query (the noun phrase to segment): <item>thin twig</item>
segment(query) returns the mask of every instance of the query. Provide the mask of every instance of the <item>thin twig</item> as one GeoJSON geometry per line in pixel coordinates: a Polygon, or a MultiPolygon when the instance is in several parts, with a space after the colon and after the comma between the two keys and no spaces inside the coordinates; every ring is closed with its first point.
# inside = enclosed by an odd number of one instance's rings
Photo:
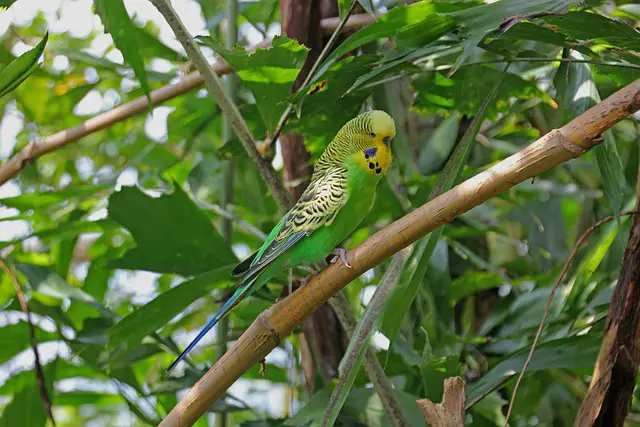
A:
{"type": "MultiPolygon", "coordinates": [[[[550,310],[551,303],[559,285],[564,277],[570,264],[577,254],[582,244],[590,234],[603,224],[617,218],[614,214],[598,221],[586,230],[577,241],[571,253],[567,259],[560,274],[553,286],[542,318],[532,344],[530,351],[521,371],[515,385],[504,423],[504,427],[507,427],[508,423],[513,407],[519,386],[528,367],[531,361],[537,344],[550,310]]],[[[628,211],[620,213],[620,216],[626,216],[640,213],[640,211],[628,211]]]]}
{"type": "Polygon", "coordinates": [[[35,327],[33,324],[29,307],[14,270],[7,265],[4,260],[0,259],[0,267],[9,277],[13,283],[19,303],[26,316],[29,329],[29,338],[31,347],[34,354],[36,377],[39,389],[41,401],[45,410],[50,418],[53,426],[57,426],[53,415],[51,399],[47,390],[45,378],[39,354],[35,327]]]}
{"type": "MultiPolygon", "coordinates": [[[[307,90],[307,86],[313,78],[315,73],[321,64],[333,47],[337,39],[348,20],[359,0],[352,0],[351,5],[335,30],[320,54],[309,71],[298,91],[303,91],[307,90]]],[[[273,145],[281,133],[285,125],[293,107],[293,102],[289,102],[286,108],[280,118],[277,126],[269,142],[269,146],[273,145]]]]}
{"type": "Polygon", "coordinates": [[[279,206],[284,212],[291,204],[291,198],[278,176],[269,163],[261,157],[256,147],[252,133],[234,101],[229,97],[216,73],[214,73],[199,47],[193,39],[168,0],[149,0],[163,16],[184,48],[193,64],[202,76],[211,98],[217,103],[227,119],[229,120],[234,131],[254,165],[266,183],[279,206]]]}

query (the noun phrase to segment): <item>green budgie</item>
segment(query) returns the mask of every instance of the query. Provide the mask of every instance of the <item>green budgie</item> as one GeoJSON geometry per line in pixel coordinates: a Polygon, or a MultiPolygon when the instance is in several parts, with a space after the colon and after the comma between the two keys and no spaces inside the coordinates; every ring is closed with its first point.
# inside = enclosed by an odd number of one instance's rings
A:
{"type": "Polygon", "coordinates": [[[321,156],[315,168],[309,185],[298,201],[273,229],[260,249],[236,267],[232,273],[240,277],[235,293],[219,310],[168,369],[175,367],[212,327],[244,299],[262,287],[276,274],[302,264],[311,264],[323,259],[332,252],[349,267],[343,249],[333,250],[358,227],[372,207],[378,183],[385,174],[392,160],[390,141],[395,135],[395,125],[393,119],[384,111],[368,111],[347,122],[340,130],[321,156]]]}

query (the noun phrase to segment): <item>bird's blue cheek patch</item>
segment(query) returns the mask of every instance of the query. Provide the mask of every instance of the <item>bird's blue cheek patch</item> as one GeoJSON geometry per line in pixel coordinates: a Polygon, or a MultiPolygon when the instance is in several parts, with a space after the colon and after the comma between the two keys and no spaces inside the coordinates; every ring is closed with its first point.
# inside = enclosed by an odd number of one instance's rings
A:
{"type": "Polygon", "coordinates": [[[371,157],[375,156],[377,152],[377,147],[373,147],[366,150],[364,152],[365,159],[367,160],[371,157]]]}

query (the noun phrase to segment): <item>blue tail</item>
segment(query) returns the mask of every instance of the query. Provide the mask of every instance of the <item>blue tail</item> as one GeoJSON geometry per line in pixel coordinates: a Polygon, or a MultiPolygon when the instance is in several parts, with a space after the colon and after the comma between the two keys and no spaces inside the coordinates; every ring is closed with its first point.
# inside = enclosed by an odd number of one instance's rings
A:
{"type": "Polygon", "coordinates": [[[245,298],[243,298],[250,289],[252,284],[255,282],[255,277],[251,282],[236,291],[230,299],[224,304],[207,324],[172,364],[168,367],[167,372],[170,372],[179,362],[183,360],[186,356],[197,344],[217,323],[220,319],[224,317],[238,304],[245,298]]]}

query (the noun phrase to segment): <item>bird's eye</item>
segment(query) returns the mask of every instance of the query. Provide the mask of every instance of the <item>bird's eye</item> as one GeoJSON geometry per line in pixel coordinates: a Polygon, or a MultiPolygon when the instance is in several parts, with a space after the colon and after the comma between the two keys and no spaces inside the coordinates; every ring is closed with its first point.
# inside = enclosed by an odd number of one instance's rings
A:
{"type": "Polygon", "coordinates": [[[376,134],[372,132],[373,133],[371,133],[368,135],[372,138],[375,138],[376,134]]]}
{"type": "Polygon", "coordinates": [[[391,137],[387,136],[383,138],[383,141],[385,144],[389,144],[390,140],[390,138],[391,137]]]}

